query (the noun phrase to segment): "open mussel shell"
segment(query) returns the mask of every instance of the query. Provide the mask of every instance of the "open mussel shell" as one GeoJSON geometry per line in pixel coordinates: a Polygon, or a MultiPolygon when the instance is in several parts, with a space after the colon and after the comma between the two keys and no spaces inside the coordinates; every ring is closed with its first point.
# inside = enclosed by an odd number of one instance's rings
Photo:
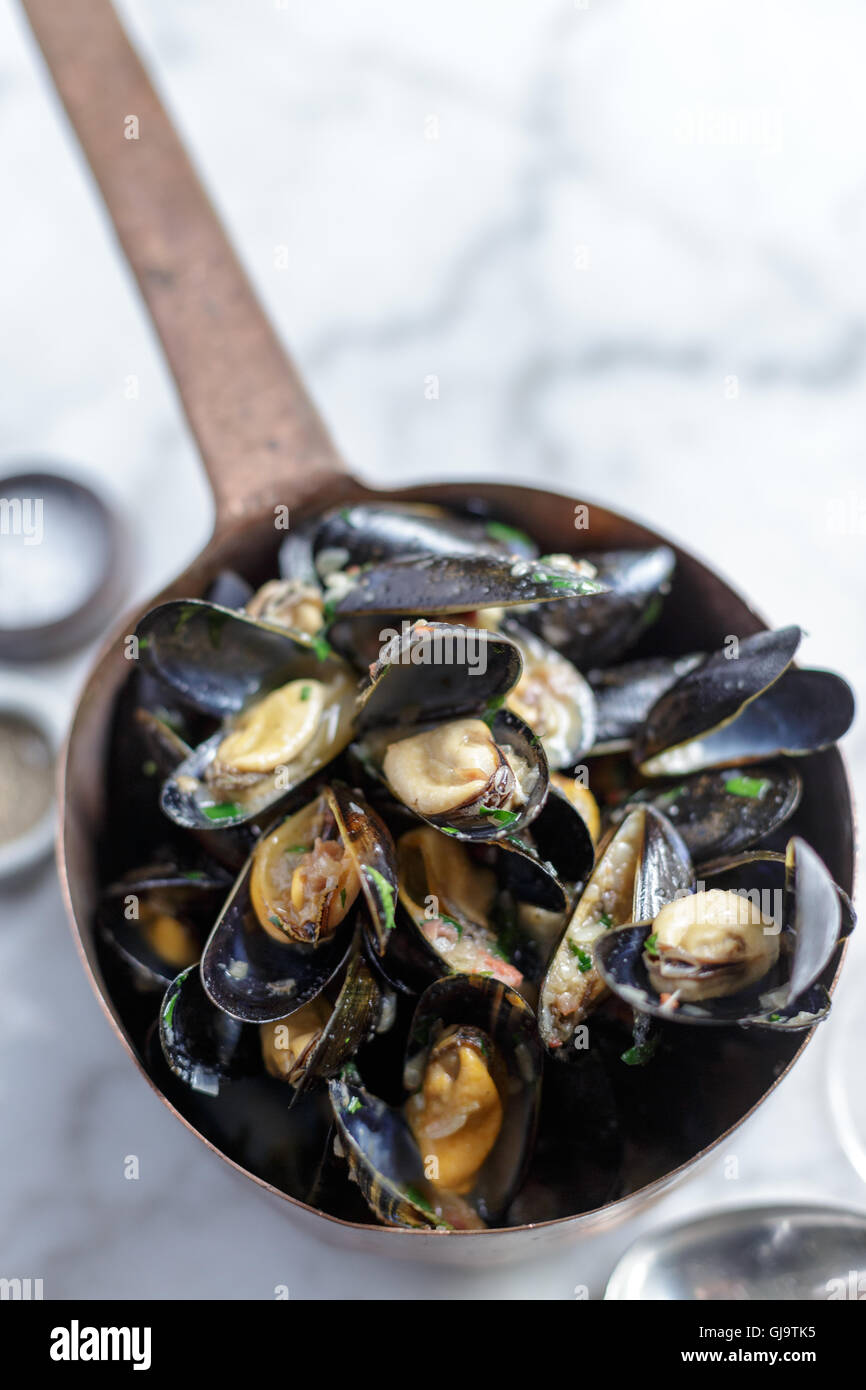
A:
{"type": "Polygon", "coordinates": [[[328,938],[307,942],[277,939],[263,928],[253,905],[250,885],[255,861],[252,855],[241,873],[207,941],[201,961],[201,976],[205,989],[216,1006],[241,1021],[263,1023],[282,1019],[317,996],[339,971],[351,947],[354,930],[354,913],[350,910],[328,938]]]}
{"type": "Polygon", "coordinates": [[[320,574],[325,577],[336,568],[373,563],[400,557],[435,555],[439,556],[520,555],[531,559],[537,555],[537,546],[522,532],[499,521],[460,515],[434,504],[357,503],[336,508],[324,514],[316,527],[313,548],[320,574]]]}
{"type": "Polygon", "coordinates": [[[103,894],[97,916],[101,938],[121,961],[138,989],[163,991],[183,967],[196,963],[200,957],[202,944],[221,905],[231,886],[231,878],[217,869],[183,868],[172,862],[144,866],[130,872],[109,886],[103,894]]]}
{"type": "MultiPolygon", "coordinates": [[[[361,950],[362,933],[359,926],[348,960],[336,984],[336,996],[333,1000],[330,1015],[318,1035],[290,1067],[280,1071],[280,1077],[294,1087],[292,1102],[318,1082],[335,1076],[377,1032],[387,1030],[394,1018],[393,998],[374,973],[361,950]]],[[[279,1030],[284,1024],[291,1025],[291,1015],[285,1020],[262,1026],[266,1029],[273,1029],[275,1056],[280,1046],[279,1030]]]]}
{"type": "Polygon", "coordinates": [[[647,805],[633,808],[613,834],[601,845],[594,869],[552,957],[542,984],[539,1011],[539,1032],[546,1047],[556,1058],[573,1058],[576,1031],[609,990],[596,962],[601,943],[619,927],[654,917],[665,903],[691,888],[693,876],[690,857],[679,835],[654,807],[647,805]]]}
{"type": "Polygon", "coordinates": [[[852,690],[841,678],[829,672],[788,669],[800,642],[801,630],[794,626],[741,639],[735,649],[712,653],[665,692],[649,712],[645,727],[633,750],[634,761],[645,776],[663,776],[816,751],[831,745],[846,732],[854,715],[852,690]]]}
{"type": "MultiPolygon", "coordinates": [[[[256,700],[190,753],[182,763],[173,770],[164,783],[160,805],[167,816],[183,828],[199,831],[225,831],[269,818],[287,797],[341,752],[352,737],[356,684],[346,664],[336,658],[318,663],[314,678],[322,687],[322,707],[318,718],[312,723],[301,746],[283,762],[278,760],[272,769],[232,780],[230,765],[226,782],[212,775],[219,765],[226,744],[238,722],[255,709],[256,700]]],[[[308,677],[303,673],[290,677],[302,683],[308,677]]]]}
{"type": "Polygon", "coordinates": [[[756,869],[779,864],[780,856],[756,854],[718,864],[712,875],[714,886],[738,866],[749,867],[750,886],[739,889],[750,902],[759,894],[763,916],[775,918],[780,944],[778,958],[763,977],[742,991],[692,1002],[661,998],[650,982],[644,958],[647,939],[654,931],[649,913],[643,921],[610,934],[600,942],[596,952],[598,968],[609,988],[634,1009],[669,1022],[696,1025],[758,1027],[796,1031],[807,1030],[829,1012],[829,996],[819,978],[833,959],[840,942],[854,924],[846,908],[846,901],[816,852],[798,836],[789,841],[784,861],[784,890],[781,909],[772,914],[765,909],[769,889],[753,887],[756,869]]]}
{"type": "Polygon", "coordinates": [[[539,1115],[543,1058],[533,1011],[521,995],[496,980],[477,975],[448,976],[432,984],[420,998],[410,1028],[403,1073],[410,1106],[420,1096],[427,1065],[439,1046],[455,1030],[477,1030],[492,1043],[494,1056],[486,1058],[492,1077],[497,1078],[497,1068],[503,1068],[498,1083],[502,1105],[502,1120],[498,1136],[465,1195],[486,1224],[500,1220],[523,1179],[532,1155],[539,1115]]]}
{"type": "Polygon", "coordinates": [[[638,660],[591,673],[590,684],[595,697],[596,713],[595,742],[591,752],[596,755],[629,750],[643,727],[650,712],[662,695],[705,658],[700,654],[691,654],[677,658],[655,657],[638,660]]]}
{"type": "Polygon", "coordinates": [[[371,668],[369,681],[359,696],[357,726],[362,731],[373,728],[441,722],[501,704],[520,678],[523,669],[520,649],[510,638],[484,628],[470,628],[457,624],[421,621],[405,627],[402,632],[385,633],[379,661],[371,668]]]}
{"type": "Polygon", "coordinates": [[[590,565],[567,573],[545,562],[514,557],[475,554],[455,556],[430,555],[391,559],[347,577],[348,589],[333,602],[336,617],[377,613],[416,616],[450,615],[485,608],[548,602],[565,597],[588,596],[603,592],[590,565]]]}
{"type": "Polygon", "coordinates": [[[596,715],[595,698],[589,684],[569,660],[537,636],[506,615],[498,627],[518,645],[523,664],[522,676],[508,698],[509,706],[523,718],[540,737],[550,766],[557,769],[573,767],[596,743],[596,715]]]}
{"type": "Polygon", "coordinates": [[[519,846],[513,848],[505,842],[469,846],[426,825],[415,825],[400,836],[397,846],[400,908],[397,932],[385,967],[396,971],[408,988],[448,974],[486,974],[516,989],[522,989],[526,969],[537,969],[526,942],[512,928],[513,902],[518,893],[552,911],[563,912],[568,900],[565,888],[555,877],[555,871],[519,846]],[[506,894],[510,918],[505,917],[506,898],[506,894]]]}
{"type": "Polygon", "coordinates": [[[365,930],[372,949],[379,956],[384,955],[390,935],[394,929],[398,886],[395,846],[390,832],[382,819],[360,792],[339,781],[333,781],[324,793],[336,821],[340,836],[357,869],[368,911],[365,921],[365,930]]]}
{"type": "MultiPolygon", "coordinates": [[[[674,552],[666,545],[646,550],[587,552],[575,558],[591,564],[604,591],[598,603],[579,596],[563,596],[560,602],[532,610],[523,621],[583,671],[615,663],[659,616],[664,597],[669,591],[675,564],[674,552]]],[[[555,564],[558,557],[546,557],[555,564]]]]}
{"type": "Polygon", "coordinates": [[[480,791],[440,813],[422,814],[417,802],[402,799],[399,791],[384,777],[385,758],[389,747],[411,736],[433,732],[442,725],[426,723],[418,727],[371,731],[356,747],[360,758],[370,775],[382,778],[396,799],[404,804],[419,819],[448,835],[467,841],[490,841],[518,835],[535,820],[544,805],[549,789],[549,771],[541,742],[524,722],[510,710],[500,709],[484,719],[497,760],[495,772],[480,791]],[[520,789],[520,801],[513,807],[503,802],[501,788],[512,784],[520,789]]]}
{"type": "Polygon", "coordinates": [[[551,784],[543,807],[528,829],[517,835],[511,834],[495,843],[504,856],[502,880],[515,899],[555,912],[564,911],[569,905],[576,885],[584,883],[591,873],[595,858],[594,844],[586,822],[569,798],[551,784]]]}
{"type": "Polygon", "coordinates": [[[426,1176],[423,1159],[402,1110],[390,1105],[367,1090],[355,1072],[349,1069],[328,1083],[340,1148],[348,1163],[350,1175],[373,1212],[385,1224],[425,1230],[449,1230],[482,1229],[483,1223],[469,1203],[452,1193],[440,1191],[426,1176]]]}
{"type": "Polygon", "coordinates": [[[257,1037],[254,1030],[215,1007],[203,989],[197,966],[189,966],[169,984],[162,1001],[159,1016],[159,1039],[166,1062],[176,1077],[193,1090],[211,1096],[219,1094],[221,1083],[256,1074],[261,1066],[257,1037]]]}
{"type": "Polygon", "coordinates": [[[337,661],[326,644],[306,634],[265,623],[228,608],[198,600],[173,600],[148,612],[136,628],[143,663],[187,703],[203,713],[223,719],[246,708],[255,697],[294,679],[328,680],[337,661]]]}
{"type": "Polygon", "coordinates": [[[644,788],[611,814],[611,823],[618,824],[635,804],[649,803],[664,814],[676,828],[696,864],[745,849],[768,836],[791,817],[799,804],[802,793],[802,779],[791,763],[781,761],[770,764],[701,772],[684,778],[662,789],[644,788]]]}

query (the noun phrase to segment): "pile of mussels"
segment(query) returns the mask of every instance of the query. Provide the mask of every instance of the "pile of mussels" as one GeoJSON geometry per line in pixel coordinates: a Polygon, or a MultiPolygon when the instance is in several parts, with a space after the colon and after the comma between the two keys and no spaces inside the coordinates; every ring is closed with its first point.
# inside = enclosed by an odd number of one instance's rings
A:
{"type": "Polygon", "coordinates": [[[114,838],[150,863],[116,868],[98,906],[99,939],[158,1014],[153,1033],[175,1078],[220,1106],[233,1081],[263,1075],[292,1109],[312,1095],[328,1115],[321,1164],[389,1225],[469,1230],[518,1220],[540,1121],[556,1136],[591,1050],[587,1019],[618,1031],[617,1066],[649,1066],[666,1025],[805,1031],[828,1013],[829,997],[818,981],[854,921],[849,902],[812,848],[796,836],[782,849],[758,849],[796,810],[802,789],[794,758],[829,746],[846,731],[854,712],[850,688],[834,674],[791,667],[802,632],[795,626],[728,641],[724,651],[622,660],[657,619],[676,563],[669,548],[546,556],[523,534],[489,518],[434,508],[362,504],[332,511],[290,535],[280,554],[281,576],[255,591],[236,574],[221,573],[205,601],[170,601],[149,612],[136,630],[138,662],[117,712],[111,802],[114,838]],[[136,750],[136,777],[119,757],[128,744],[136,750]]]}

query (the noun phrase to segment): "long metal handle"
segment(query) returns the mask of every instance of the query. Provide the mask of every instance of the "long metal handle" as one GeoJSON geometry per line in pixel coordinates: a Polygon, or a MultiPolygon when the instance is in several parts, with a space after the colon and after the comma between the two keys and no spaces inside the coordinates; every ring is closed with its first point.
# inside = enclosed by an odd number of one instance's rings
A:
{"type": "Polygon", "coordinates": [[[312,500],[325,482],[344,469],[322,421],[253,292],[163,106],[108,0],[21,0],[52,77],[96,179],[159,336],[215,494],[218,529],[238,520],[262,498],[283,487],[287,504],[312,500]]]}

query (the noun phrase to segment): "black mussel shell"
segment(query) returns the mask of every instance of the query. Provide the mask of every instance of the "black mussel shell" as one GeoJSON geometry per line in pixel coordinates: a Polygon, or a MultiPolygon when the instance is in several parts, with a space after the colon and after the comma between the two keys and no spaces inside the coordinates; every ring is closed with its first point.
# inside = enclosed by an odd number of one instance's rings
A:
{"type": "Polygon", "coordinates": [[[510,639],[492,631],[445,623],[421,622],[406,627],[402,632],[386,636],[379,661],[371,668],[369,681],[360,694],[357,721],[358,730],[441,722],[463,715],[499,707],[521,676],[522,662],[518,646],[510,639]]]}
{"type": "Polygon", "coordinates": [[[333,602],[336,617],[377,613],[433,616],[471,612],[483,608],[547,602],[567,596],[588,596],[603,592],[588,566],[586,574],[567,574],[538,560],[477,555],[469,556],[425,556],[389,560],[358,572],[347,591],[333,602]]]}
{"type": "Polygon", "coordinates": [[[634,805],[647,802],[667,816],[679,832],[695,864],[745,849],[769,835],[791,817],[799,804],[802,792],[802,778],[789,762],[708,771],[686,777],[663,789],[643,788],[611,814],[611,822],[617,824],[634,805]]]}
{"type": "Polygon", "coordinates": [[[356,864],[368,910],[365,920],[365,928],[372,950],[379,956],[384,955],[389,937],[394,930],[398,887],[395,846],[390,832],[381,817],[357,789],[352,789],[342,782],[333,781],[325,793],[339,830],[340,836],[356,864]]]}
{"type": "Polygon", "coordinates": [[[257,1023],[272,1022],[288,1016],[318,995],[340,970],[351,947],[355,926],[355,914],[351,911],[336,928],[332,936],[314,945],[275,940],[261,927],[250,897],[252,858],[245,865],[205,945],[201,963],[202,982],[213,1003],[224,1012],[244,1022],[257,1023]]]}
{"type": "Polygon", "coordinates": [[[828,672],[788,669],[801,639],[801,629],[792,627],[758,634],[739,641],[737,655],[720,652],[712,654],[669,689],[654,705],[632,755],[643,775],[661,776],[768,759],[781,755],[800,755],[828,747],[845,733],[853,718],[854,704],[851,688],[840,677],[828,672]]]}
{"type": "Polygon", "coordinates": [[[340,663],[323,640],[262,622],[228,608],[200,600],[174,600],[154,608],[141,620],[136,631],[142,659],[148,669],[177,693],[185,702],[205,714],[221,719],[245,709],[255,698],[291,680],[305,678],[327,680],[340,663]]]}
{"type": "Polygon", "coordinates": [[[448,976],[433,983],[420,998],[411,1024],[403,1079],[410,1096],[420,1088],[428,1054],[444,1031],[452,1026],[477,1028],[490,1039],[507,1074],[502,1127],[496,1143],[479,1173],[468,1199],[486,1224],[500,1220],[523,1180],[534,1149],[540,1105],[543,1056],[533,1011],[520,994],[497,981],[480,975],[448,976]]]}
{"type": "Polygon", "coordinates": [[[257,1036],[254,1030],[215,1007],[203,990],[197,965],[186,968],[168,987],[159,1010],[159,1039],[166,1062],[176,1077],[193,1090],[211,1096],[218,1095],[221,1083],[256,1074],[261,1067],[257,1036]]]}
{"type": "MultiPolygon", "coordinates": [[[[518,835],[534,821],[545,803],[549,789],[549,771],[541,742],[523,721],[509,710],[501,708],[485,719],[493,741],[499,749],[507,749],[512,759],[518,759],[531,770],[525,784],[526,799],[517,810],[487,804],[490,782],[479,797],[442,814],[423,816],[412,807],[407,808],[421,820],[445,833],[467,841],[490,841],[518,835]]],[[[377,730],[354,747],[369,776],[384,777],[382,770],[385,753],[390,743],[437,726],[426,722],[416,728],[408,727],[390,731],[377,730]]]]}
{"type": "Polygon", "coordinates": [[[665,904],[692,887],[693,875],[690,857],[680,837],[663,815],[650,805],[634,806],[614,833],[599,848],[595,867],[550,961],[542,986],[539,1013],[539,1031],[546,1048],[558,1059],[572,1061],[576,1049],[571,1046],[577,1030],[608,991],[597,964],[601,943],[617,929],[638,920],[650,920],[665,904]],[[565,1014],[556,1006],[563,993],[572,994],[580,987],[582,998],[565,1014]],[[604,904],[606,891],[611,895],[596,923],[593,917],[598,889],[604,904]],[[610,890],[605,886],[612,875],[610,890]]]}
{"type": "Polygon", "coordinates": [[[124,965],[138,989],[163,991],[178,973],[178,964],[172,964],[147,941],[138,912],[141,901],[158,894],[160,901],[188,930],[191,940],[199,939],[194,959],[198,960],[202,944],[219,909],[231,886],[231,878],[216,866],[211,869],[183,868],[172,861],[140,867],[128,873],[104,890],[97,915],[100,936],[124,965]]]}
{"type": "Polygon", "coordinates": [[[324,577],[336,567],[342,569],[349,565],[378,564],[387,559],[429,555],[445,556],[518,555],[534,559],[538,547],[522,532],[501,522],[459,515],[439,506],[427,504],[359,503],[336,508],[324,514],[315,530],[314,551],[324,577]]]}
{"type": "Polygon", "coordinates": [[[426,1178],[423,1160],[402,1110],[391,1106],[365,1089],[358,1076],[349,1070],[328,1083],[341,1151],[348,1162],[350,1175],[358,1185],[370,1209],[386,1224],[425,1230],[479,1229],[483,1225],[470,1205],[454,1194],[440,1191],[426,1178]]]}
{"type": "Polygon", "coordinates": [[[630,749],[653,707],[663,694],[704,659],[699,653],[675,658],[662,657],[643,659],[591,673],[590,682],[596,701],[596,728],[593,754],[602,754],[630,749]]]}
{"type": "MultiPolygon", "coordinates": [[[[697,1002],[663,1003],[649,981],[643,957],[646,942],[654,927],[650,918],[606,935],[595,950],[598,968],[609,988],[633,1008],[666,1021],[683,1024],[779,1028],[789,1031],[806,1031],[829,1012],[829,996],[818,978],[830,963],[846,931],[852,924],[844,912],[844,900],[820,858],[803,839],[794,836],[789,842],[785,859],[785,891],[779,926],[782,934],[779,960],[763,979],[738,993],[697,1002]]],[[[779,856],[741,856],[740,865],[751,863],[756,867],[778,862],[779,856]]],[[[718,878],[726,866],[720,865],[714,876],[718,878]]]]}
{"type": "Polygon", "coordinates": [[[374,1034],[387,1029],[393,1016],[393,1000],[387,988],[383,986],[359,951],[350,961],[331,1019],[311,1056],[298,1089],[304,1090],[313,1079],[329,1079],[337,1074],[343,1067],[374,1034]]]}
{"type": "Polygon", "coordinates": [[[533,610],[526,618],[527,625],[581,669],[588,670],[616,662],[658,618],[664,597],[669,591],[675,564],[675,553],[666,545],[647,550],[587,552],[575,557],[592,564],[605,591],[599,603],[579,597],[565,597],[558,603],[533,610]]]}

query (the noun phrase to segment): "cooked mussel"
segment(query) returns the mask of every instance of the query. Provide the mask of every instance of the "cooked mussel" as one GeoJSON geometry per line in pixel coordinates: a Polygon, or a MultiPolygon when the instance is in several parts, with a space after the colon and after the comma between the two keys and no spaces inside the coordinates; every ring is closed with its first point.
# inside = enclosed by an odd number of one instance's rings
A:
{"type": "Polygon", "coordinates": [[[350,740],[356,683],[348,664],[304,633],[265,625],[250,618],[206,603],[170,603],[152,611],[138,628],[143,655],[183,698],[206,712],[224,719],[223,727],[191,752],[166,780],[161,801],[164,812],[179,825],[192,829],[229,828],[268,814],[287,794],[335,757],[350,740]]]}
{"type": "Polygon", "coordinates": [[[496,870],[472,858],[468,846],[424,824],[406,832],[397,840],[399,899],[409,921],[429,948],[437,973],[487,974],[517,990],[523,982],[522,972],[512,961],[492,919],[498,887],[496,870]]]}
{"type": "Polygon", "coordinates": [[[540,1095],[541,1053],[532,1012],[523,999],[498,981],[476,976],[455,976],[435,982],[421,997],[411,1025],[403,1078],[409,1096],[402,1110],[384,1104],[350,1074],[331,1082],[331,1096],[341,1140],[354,1177],[375,1214],[389,1224],[431,1228],[477,1228],[502,1217],[523,1176],[534,1143],[540,1095]]]}
{"type": "Polygon", "coordinates": [[[324,991],[288,1017],[260,1025],[259,1031],[263,1062],[268,1073],[294,1087],[298,1094],[317,1081],[335,1076],[374,1033],[387,1029],[393,1018],[393,1001],[388,990],[382,987],[363,956],[360,931],[337,986],[324,991]]]}
{"type": "Polygon", "coordinates": [[[676,832],[659,812],[649,806],[636,806],[600,850],[596,864],[550,963],[542,985],[539,1012],[539,1032],[548,1049],[558,1056],[568,1056],[575,1031],[609,991],[597,967],[596,956],[600,941],[615,928],[652,914],[692,884],[692,872],[688,853],[676,832]]]}
{"type": "Polygon", "coordinates": [[[361,892],[374,925],[369,931],[375,945],[391,927],[396,896],[393,850],[387,830],[357,792],[326,786],[319,795],[287,817],[260,841],[239,878],[207,942],[201,962],[202,981],[215,1005],[243,1021],[262,1023],[280,1020],[318,996],[344,963],[353,936],[358,897],[361,892]],[[366,808],[370,818],[364,835],[356,824],[352,838],[344,838],[347,816],[364,817],[366,808]]]}
{"type": "Polygon", "coordinates": [[[506,696],[519,679],[522,667],[519,651],[512,641],[491,631],[419,622],[392,640],[360,700],[358,754],[370,773],[382,777],[395,797],[418,816],[450,834],[469,839],[491,839],[518,832],[538,815],[548,792],[548,768],[541,742],[513,712],[502,708],[506,696]]]}
{"type": "MultiPolygon", "coordinates": [[[[785,883],[781,909],[769,910],[764,891],[715,887],[680,897],[650,918],[612,933],[600,943],[595,957],[607,986],[637,1010],[672,1022],[772,1027],[795,1030],[810,1027],[828,1012],[829,999],[819,980],[851,925],[838,889],[821,860],[803,840],[795,836],[789,841],[785,862],[785,883]]],[[[753,863],[764,856],[755,855],[744,860],[753,863]]]]}
{"type": "Polygon", "coordinates": [[[465,1199],[435,1186],[425,1174],[424,1162],[402,1110],[387,1103],[367,1090],[356,1072],[345,1068],[343,1073],[328,1083],[338,1137],[339,1151],[346,1159],[350,1176],[374,1214],[386,1224],[426,1230],[483,1230],[484,1222],[465,1199]]]}
{"type": "Polygon", "coordinates": [[[523,1177],[535,1142],[540,1097],[542,1055],[533,1012],[524,999],[499,981],[479,976],[450,976],[436,982],[421,996],[411,1025],[403,1080],[409,1095],[405,1112],[425,1164],[425,1171],[435,1186],[468,1198],[485,1222],[500,1220],[523,1177]]]}
{"type": "Polygon", "coordinates": [[[217,868],[183,867],[172,861],[140,867],[128,873],[107,888],[102,897],[98,917],[101,938],[124,964],[137,988],[144,990],[164,990],[182,969],[199,961],[203,943],[222,902],[231,887],[231,878],[217,868]]]}

